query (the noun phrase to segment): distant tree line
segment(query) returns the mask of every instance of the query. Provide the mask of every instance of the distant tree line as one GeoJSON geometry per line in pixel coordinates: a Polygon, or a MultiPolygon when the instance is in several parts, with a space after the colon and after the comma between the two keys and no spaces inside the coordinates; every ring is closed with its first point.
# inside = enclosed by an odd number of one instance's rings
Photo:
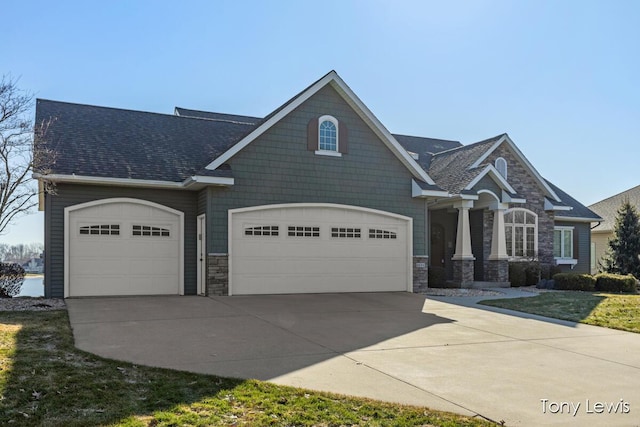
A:
{"type": "Polygon", "coordinates": [[[43,254],[44,246],[42,243],[37,243],[19,244],[11,245],[3,243],[0,243],[0,261],[21,261],[33,258],[39,258],[43,254]]]}

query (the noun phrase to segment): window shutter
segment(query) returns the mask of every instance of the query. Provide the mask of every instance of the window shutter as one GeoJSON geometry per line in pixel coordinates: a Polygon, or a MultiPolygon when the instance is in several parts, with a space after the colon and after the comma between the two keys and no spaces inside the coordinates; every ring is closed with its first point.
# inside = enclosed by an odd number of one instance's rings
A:
{"type": "Polygon", "coordinates": [[[348,154],[348,130],[345,123],[344,122],[340,122],[338,132],[339,132],[338,141],[338,151],[343,154],[348,154]]]}
{"type": "Polygon", "coordinates": [[[574,227],[573,234],[573,259],[579,259],[579,248],[578,229],[574,227]]]}
{"type": "Polygon", "coordinates": [[[308,125],[307,134],[307,149],[311,151],[318,150],[318,135],[319,131],[318,127],[319,125],[317,116],[309,121],[308,125]]]}

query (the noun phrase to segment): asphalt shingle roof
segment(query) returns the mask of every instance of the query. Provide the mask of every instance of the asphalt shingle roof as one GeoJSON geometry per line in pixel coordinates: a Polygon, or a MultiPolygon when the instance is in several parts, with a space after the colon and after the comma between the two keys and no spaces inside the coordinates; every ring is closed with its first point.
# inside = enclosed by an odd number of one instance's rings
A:
{"type": "Polygon", "coordinates": [[[188,109],[179,107],[175,107],[174,111],[176,115],[183,117],[199,118],[222,121],[228,121],[255,125],[263,119],[257,117],[224,113],[219,113],[188,109]]]}
{"type": "Polygon", "coordinates": [[[628,199],[630,203],[638,209],[640,209],[640,185],[588,206],[591,210],[600,216],[604,220],[601,224],[594,228],[594,231],[613,231],[614,225],[618,210],[623,202],[628,199]]]}
{"type": "Polygon", "coordinates": [[[572,207],[572,210],[566,211],[555,211],[555,217],[570,218],[593,219],[595,223],[601,219],[599,215],[572,197],[567,193],[547,180],[546,181],[547,183],[559,197],[564,205],[572,207]]]}
{"type": "Polygon", "coordinates": [[[236,121],[212,120],[77,104],[37,99],[36,122],[56,118],[46,134],[51,147],[57,154],[51,173],[56,174],[124,178],[180,182],[204,168],[213,159],[220,155],[252,129],[253,125],[236,121]]]}
{"type": "Polygon", "coordinates": [[[434,153],[435,153],[463,146],[459,141],[448,140],[420,137],[395,134],[391,134],[403,147],[407,151],[418,154],[418,164],[426,171],[428,170],[434,153]]]}
{"type": "MultiPolygon", "coordinates": [[[[174,115],[145,112],[37,99],[36,123],[55,118],[46,136],[50,146],[57,154],[51,173],[56,174],[181,182],[193,175],[232,177],[232,171],[226,164],[213,171],[205,169],[206,165],[225,152],[267,119],[288,104],[291,100],[265,118],[194,110],[176,107],[174,115]]],[[[444,189],[453,194],[460,194],[466,185],[482,171],[485,165],[470,169],[471,165],[500,139],[504,134],[466,146],[457,141],[393,134],[394,138],[407,150],[419,155],[418,162],[435,182],[436,186],[419,183],[423,189],[444,189]]],[[[633,202],[640,206],[640,186],[593,205],[598,215],[549,182],[564,204],[573,207],[572,211],[557,211],[556,216],[600,219],[598,213],[605,218],[614,218],[621,197],[631,196],[633,202]]]]}
{"type": "Polygon", "coordinates": [[[503,134],[475,143],[434,154],[431,160],[429,169],[427,171],[430,177],[441,187],[454,194],[458,194],[472,180],[484,169],[480,167],[469,169],[469,167],[501,138],[506,134],[503,134]]]}

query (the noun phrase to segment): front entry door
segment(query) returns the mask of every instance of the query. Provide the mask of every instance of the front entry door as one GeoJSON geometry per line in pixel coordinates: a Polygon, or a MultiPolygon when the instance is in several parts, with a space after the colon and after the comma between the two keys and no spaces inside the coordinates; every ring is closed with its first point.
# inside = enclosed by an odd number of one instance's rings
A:
{"type": "Polygon", "coordinates": [[[431,229],[431,248],[430,265],[433,267],[445,267],[445,246],[444,231],[444,227],[438,224],[432,224],[431,229]]]}
{"type": "Polygon", "coordinates": [[[206,295],[206,263],[207,259],[206,248],[206,219],[205,214],[197,216],[197,281],[198,293],[202,295],[206,295]]]}

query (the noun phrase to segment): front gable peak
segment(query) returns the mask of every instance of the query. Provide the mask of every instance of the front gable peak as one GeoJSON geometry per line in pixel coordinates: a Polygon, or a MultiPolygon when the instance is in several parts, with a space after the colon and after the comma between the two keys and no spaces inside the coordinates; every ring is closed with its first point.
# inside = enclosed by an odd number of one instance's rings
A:
{"type": "Polygon", "coordinates": [[[427,173],[412,157],[347,85],[333,69],[324,76],[299,93],[256,124],[252,130],[231,147],[206,166],[207,170],[214,170],[227,162],[235,155],[254,141],[291,112],[310,98],[327,85],[331,86],[360,117],[410,172],[413,177],[431,185],[436,185],[427,173]]]}
{"type": "Polygon", "coordinates": [[[515,144],[509,136],[505,133],[500,136],[489,148],[470,165],[468,169],[477,168],[484,164],[488,157],[496,151],[500,147],[504,145],[508,146],[516,157],[531,174],[540,186],[545,191],[545,195],[552,200],[559,202],[561,201],[557,194],[547,183],[515,144]]]}

